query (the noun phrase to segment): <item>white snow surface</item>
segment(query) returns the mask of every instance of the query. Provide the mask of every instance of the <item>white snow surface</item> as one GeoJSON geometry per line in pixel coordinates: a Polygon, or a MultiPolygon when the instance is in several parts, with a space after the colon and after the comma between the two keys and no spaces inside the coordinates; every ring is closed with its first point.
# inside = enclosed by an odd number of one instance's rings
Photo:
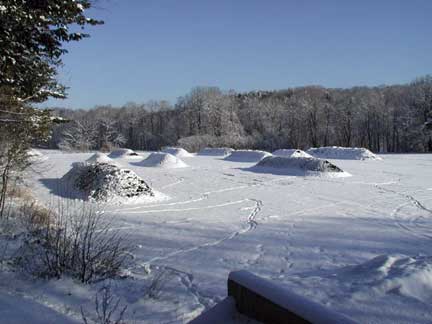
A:
{"type": "Polygon", "coordinates": [[[189,166],[179,158],[173,155],[168,153],[159,152],[155,152],[150,154],[147,158],[135,164],[136,165],[147,167],[171,168],[184,168],[189,166]]]}
{"type": "Polygon", "coordinates": [[[268,156],[271,156],[271,153],[265,151],[255,150],[236,150],[226,157],[225,158],[226,161],[241,162],[257,162],[268,156]]]}
{"type": "Polygon", "coordinates": [[[166,147],[161,150],[161,151],[165,153],[168,153],[177,157],[185,158],[186,157],[192,157],[195,155],[191,153],[182,148],[176,147],[166,147]]]}
{"type": "Polygon", "coordinates": [[[311,155],[299,149],[279,149],[275,151],[272,154],[276,156],[289,157],[312,157],[311,155]]]}
{"type": "Polygon", "coordinates": [[[306,151],[306,152],[311,155],[318,158],[331,159],[358,160],[381,160],[382,158],[365,148],[340,147],[336,146],[331,147],[327,147],[311,148],[306,151]]]}
{"type": "MultiPolygon", "coordinates": [[[[225,161],[217,157],[202,157],[187,160],[190,167],[181,169],[145,168],[134,165],[126,158],[119,158],[119,163],[127,165],[153,188],[169,196],[171,200],[105,207],[105,215],[114,219],[113,228],[126,235],[133,245],[134,265],[124,271],[129,277],[112,281],[113,292],[128,308],[124,320],[135,323],[186,323],[225,298],[228,274],[233,270],[244,269],[272,281],[279,286],[361,323],[430,323],[432,319],[431,255],[432,233],[432,154],[387,154],[381,163],[365,163],[355,160],[339,160],[336,165],[353,176],[344,178],[290,176],[246,171],[256,163],[225,161]],[[144,292],[159,272],[167,273],[157,298],[148,298],[144,292]]],[[[18,295],[27,301],[41,305],[73,320],[80,321],[80,305],[88,313],[94,313],[94,294],[104,283],[84,286],[66,277],[59,280],[36,280],[25,277],[14,271],[0,271],[0,289],[3,294],[18,295]]],[[[56,189],[56,181],[69,170],[71,163],[86,161],[92,154],[64,153],[43,150],[48,158],[35,173],[28,175],[27,182],[41,202],[49,202],[62,193],[56,189]]],[[[21,304],[17,302],[9,307],[19,313],[21,304]]]]}
{"type": "Polygon", "coordinates": [[[253,172],[270,173],[283,175],[304,176],[320,176],[343,177],[350,176],[350,174],[344,171],[334,164],[326,160],[310,157],[294,157],[272,156],[267,156],[252,167],[248,169],[253,172]]]}
{"type": "Polygon", "coordinates": [[[198,155],[211,156],[226,156],[230,154],[234,151],[234,149],[225,147],[216,148],[212,148],[206,147],[208,148],[204,148],[198,152],[198,155]]]}

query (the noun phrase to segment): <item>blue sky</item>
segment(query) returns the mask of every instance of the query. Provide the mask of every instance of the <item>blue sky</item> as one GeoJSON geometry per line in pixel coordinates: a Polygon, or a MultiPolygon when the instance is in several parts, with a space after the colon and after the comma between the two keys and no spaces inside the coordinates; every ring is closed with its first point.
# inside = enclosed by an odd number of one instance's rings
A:
{"type": "Polygon", "coordinates": [[[46,105],[79,108],[89,108],[99,104],[123,105],[128,102],[142,102],[165,99],[173,102],[196,86],[217,86],[225,90],[246,91],[260,89],[280,89],[311,84],[329,87],[350,87],[356,85],[373,85],[405,83],[418,76],[432,73],[432,0],[199,0],[100,0],[90,12],[91,16],[105,20],[105,25],[89,28],[91,38],[66,46],[69,52],[64,58],[65,65],[58,78],[69,87],[69,99],[60,101],[51,100],[46,105]]]}

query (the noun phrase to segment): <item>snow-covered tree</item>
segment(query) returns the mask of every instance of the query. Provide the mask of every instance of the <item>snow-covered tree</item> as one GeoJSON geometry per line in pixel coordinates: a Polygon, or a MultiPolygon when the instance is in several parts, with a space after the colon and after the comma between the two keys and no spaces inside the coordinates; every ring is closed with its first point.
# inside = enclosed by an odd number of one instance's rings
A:
{"type": "MultiPolygon", "coordinates": [[[[33,141],[47,139],[49,135],[50,123],[59,119],[51,117],[49,111],[42,111],[32,107],[30,103],[41,102],[50,97],[61,98],[65,96],[65,87],[57,82],[57,68],[62,64],[62,56],[66,51],[63,44],[72,41],[79,41],[89,35],[72,30],[72,26],[77,27],[100,24],[101,22],[85,16],[85,10],[91,7],[90,0],[1,0],[0,5],[0,148],[0,170],[2,174],[0,197],[0,206],[4,206],[5,197],[7,190],[8,180],[13,171],[18,172],[28,164],[27,151],[33,141]]],[[[0,218],[2,215],[3,207],[0,211],[0,218]]]]}

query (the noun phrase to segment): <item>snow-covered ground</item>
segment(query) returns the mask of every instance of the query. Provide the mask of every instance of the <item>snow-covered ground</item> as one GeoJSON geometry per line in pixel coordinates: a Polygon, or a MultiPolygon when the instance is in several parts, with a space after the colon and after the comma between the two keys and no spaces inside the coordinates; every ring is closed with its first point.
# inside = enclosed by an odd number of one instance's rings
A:
{"type": "MultiPolygon", "coordinates": [[[[198,156],[182,158],[191,168],[165,169],[140,167],[126,158],[115,161],[134,171],[154,189],[168,196],[169,200],[130,205],[105,206],[107,217],[113,216],[115,227],[125,233],[134,245],[135,266],[129,269],[130,277],[112,282],[114,292],[128,307],[125,318],[140,323],[180,323],[187,322],[225,297],[228,272],[243,269],[276,282],[281,286],[343,314],[361,323],[430,323],[432,319],[432,259],[430,255],[432,240],[432,155],[386,155],[383,161],[369,160],[365,161],[343,160],[331,161],[353,176],[345,178],[291,176],[252,172],[249,168],[256,163],[225,161],[219,157],[198,156]],[[156,299],[146,296],[145,283],[164,270],[165,276],[156,299]]],[[[46,282],[18,278],[16,273],[2,273],[0,301],[9,294],[27,301],[32,308],[44,307],[75,320],[80,320],[80,304],[91,313],[96,286],[81,286],[68,279],[46,282]]],[[[91,154],[61,154],[57,152],[41,151],[48,157],[39,167],[41,172],[28,177],[36,195],[43,201],[51,201],[58,188],[57,182],[70,168],[71,163],[86,160],[91,154]]]]}

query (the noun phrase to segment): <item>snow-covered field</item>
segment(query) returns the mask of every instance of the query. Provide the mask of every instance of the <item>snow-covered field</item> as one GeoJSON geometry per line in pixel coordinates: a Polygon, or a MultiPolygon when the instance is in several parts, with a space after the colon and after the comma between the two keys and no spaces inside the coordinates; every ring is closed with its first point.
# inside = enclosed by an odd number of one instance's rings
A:
{"type": "MultiPolygon", "coordinates": [[[[430,254],[432,243],[432,155],[406,155],[384,155],[382,160],[330,160],[353,177],[340,178],[292,176],[253,172],[253,163],[225,161],[221,157],[199,156],[181,158],[190,168],[172,169],[141,167],[127,158],[116,159],[117,163],[131,169],[157,191],[169,196],[166,200],[139,204],[105,206],[106,217],[113,217],[115,227],[125,233],[134,246],[135,265],[130,270],[130,277],[112,282],[114,292],[128,306],[126,318],[139,323],[182,323],[192,319],[225,297],[228,273],[233,270],[245,269],[263,277],[362,323],[430,323],[432,319],[432,258],[430,254]],[[166,271],[157,299],[145,296],[147,282],[162,271],[166,271]]],[[[20,279],[13,273],[5,273],[0,281],[0,301],[10,295],[27,301],[31,307],[47,307],[73,320],[80,320],[79,304],[91,313],[96,287],[81,286],[67,279],[48,282],[20,279]]],[[[72,163],[85,160],[93,154],[65,154],[52,151],[42,151],[48,158],[38,167],[42,172],[32,174],[28,180],[35,193],[42,201],[50,202],[58,191],[58,180],[69,170],[72,163]]],[[[0,307],[0,319],[8,310],[0,307]]]]}

